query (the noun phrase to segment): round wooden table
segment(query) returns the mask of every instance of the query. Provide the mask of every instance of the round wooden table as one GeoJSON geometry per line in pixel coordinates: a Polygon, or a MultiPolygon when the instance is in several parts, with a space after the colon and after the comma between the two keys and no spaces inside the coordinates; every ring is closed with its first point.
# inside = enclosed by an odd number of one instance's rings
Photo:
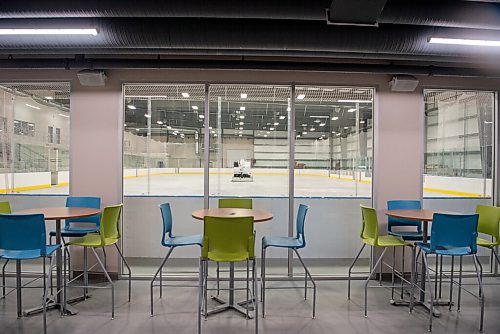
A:
{"type": "Polygon", "coordinates": [[[192,217],[198,220],[203,220],[205,216],[210,216],[224,218],[236,218],[254,216],[254,222],[264,222],[272,219],[273,217],[272,213],[267,211],[261,210],[248,209],[236,208],[213,208],[211,209],[203,209],[192,212],[192,217]]]}
{"type": "MultiPolygon", "coordinates": [[[[237,218],[253,216],[256,223],[268,221],[272,219],[273,217],[272,213],[267,211],[250,209],[234,208],[213,208],[211,209],[203,209],[192,212],[192,217],[198,220],[204,220],[204,216],[208,216],[224,218],[237,218]]],[[[235,302],[234,293],[235,274],[234,262],[229,262],[229,299],[227,302],[214,295],[212,299],[221,304],[212,310],[208,311],[208,315],[222,312],[228,310],[234,310],[244,315],[248,314],[245,308],[246,307],[251,304],[251,301],[235,302]]]]}
{"type": "MultiPolygon", "coordinates": [[[[45,220],[56,220],[56,244],[61,244],[61,220],[66,219],[81,218],[93,216],[101,213],[100,209],[79,207],[47,207],[45,208],[38,208],[22,210],[14,212],[14,214],[43,214],[45,220]]],[[[62,301],[60,293],[63,289],[62,284],[62,252],[60,248],[56,252],[56,281],[57,291],[55,300],[48,305],[52,308],[62,308],[62,301]]],[[[25,312],[25,316],[30,314],[39,313],[39,307],[25,312]]],[[[77,314],[76,310],[70,309],[67,304],[65,313],[69,314],[77,314]]],[[[22,312],[22,307],[20,299],[18,295],[18,314],[22,312]]]]}

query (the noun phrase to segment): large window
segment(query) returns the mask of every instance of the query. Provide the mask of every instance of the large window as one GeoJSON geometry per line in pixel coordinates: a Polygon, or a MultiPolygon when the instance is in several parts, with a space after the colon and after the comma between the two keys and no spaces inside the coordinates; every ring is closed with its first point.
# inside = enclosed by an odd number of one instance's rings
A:
{"type": "Polygon", "coordinates": [[[495,106],[495,92],[444,90],[426,90],[424,94],[425,104],[425,123],[426,135],[424,175],[424,197],[492,197],[493,129],[493,118],[495,106]]]}
{"type": "Polygon", "coordinates": [[[0,84],[0,137],[1,141],[0,150],[0,192],[7,193],[49,193],[66,194],[70,191],[68,187],[69,177],[69,99],[70,87],[69,83],[48,83],[39,82],[31,83],[0,84]],[[59,140],[54,142],[52,135],[46,131],[57,127],[59,131],[59,140]]]}

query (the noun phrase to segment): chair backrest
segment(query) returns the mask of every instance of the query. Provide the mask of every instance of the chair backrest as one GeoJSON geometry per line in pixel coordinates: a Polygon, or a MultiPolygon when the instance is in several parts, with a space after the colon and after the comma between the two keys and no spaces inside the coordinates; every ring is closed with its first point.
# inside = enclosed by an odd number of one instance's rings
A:
{"type": "Polygon", "coordinates": [[[0,249],[7,250],[39,250],[42,256],[46,254],[46,235],[44,215],[42,214],[28,214],[24,215],[4,214],[0,214],[0,249]]]}
{"type": "MultiPolygon", "coordinates": [[[[100,209],[101,201],[100,197],[70,197],[72,196],[66,198],[66,207],[79,207],[100,209]]],[[[98,227],[100,226],[101,216],[100,214],[92,216],[80,218],[66,219],[65,221],[65,225],[68,229],[71,223],[94,223],[98,227]]]]}
{"type": "Polygon", "coordinates": [[[250,258],[254,257],[254,217],[235,217],[227,218],[204,216],[204,223],[203,257],[209,258],[209,252],[215,252],[229,255],[244,252],[248,252],[250,258]]]}
{"type": "Polygon", "coordinates": [[[476,213],[479,214],[478,228],[478,232],[481,233],[487,234],[494,237],[497,242],[500,240],[499,233],[500,212],[500,208],[495,206],[477,205],[476,209],[476,213]]]}
{"type": "Polygon", "coordinates": [[[360,235],[362,239],[373,239],[376,245],[378,239],[379,232],[378,225],[378,220],[376,210],[373,208],[360,205],[362,212],[362,227],[360,235]]]}
{"type": "Polygon", "coordinates": [[[172,217],[170,205],[169,203],[164,203],[159,205],[161,213],[163,225],[162,243],[166,242],[165,241],[166,236],[168,233],[168,237],[172,237],[172,217]]]}
{"type": "MultiPolygon", "coordinates": [[[[422,206],[420,200],[388,200],[387,203],[387,210],[418,210],[422,209],[422,206]]],[[[392,231],[392,227],[397,226],[416,226],[418,232],[421,232],[421,221],[410,220],[392,217],[388,217],[388,231],[392,231]]]]}
{"type": "Polygon", "coordinates": [[[8,201],[3,201],[5,202],[0,202],[0,213],[3,214],[9,214],[11,213],[11,209],[10,204],[8,201]]]}
{"type": "Polygon", "coordinates": [[[105,239],[113,239],[117,240],[121,237],[120,232],[119,224],[121,212],[122,211],[123,203],[118,205],[105,207],[102,212],[102,216],[100,230],[101,239],[103,243],[105,239]]]}
{"type": "Polygon", "coordinates": [[[252,199],[248,198],[220,198],[218,204],[219,208],[235,208],[252,209],[252,199]]]}
{"type": "Polygon", "coordinates": [[[301,242],[301,247],[305,247],[306,242],[305,238],[304,227],[306,215],[308,211],[309,207],[308,205],[300,204],[298,210],[296,220],[296,238],[300,240],[301,242]]]}
{"type": "Polygon", "coordinates": [[[433,216],[430,244],[431,251],[442,248],[450,248],[469,247],[472,253],[476,253],[477,249],[476,239],[479,214],[451,214],[435,213],[433,216]]]}

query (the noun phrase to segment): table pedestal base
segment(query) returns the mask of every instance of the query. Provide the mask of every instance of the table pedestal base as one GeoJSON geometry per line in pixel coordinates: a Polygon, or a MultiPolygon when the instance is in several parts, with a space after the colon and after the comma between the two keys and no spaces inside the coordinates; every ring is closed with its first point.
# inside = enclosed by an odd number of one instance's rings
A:
{"type": "MultiPolygon", "coordinates": [[[[233,304],[228,303],[216,296],[212,296],[211,299],[221,304],[217,306],[213,309],[207,311],[207,316],[208,316],[219,313],[229,310],[234,310],[246,317],[247,314],[247,308],[250,303],[251,305],[251,301],[244,301],[239,303],[233,304]]],[[[248,314],[248,318],[252,320],[253,317],[249,312],[248,314]]],[[[251,310],[250,307],[248,310],[251,310]]]]}

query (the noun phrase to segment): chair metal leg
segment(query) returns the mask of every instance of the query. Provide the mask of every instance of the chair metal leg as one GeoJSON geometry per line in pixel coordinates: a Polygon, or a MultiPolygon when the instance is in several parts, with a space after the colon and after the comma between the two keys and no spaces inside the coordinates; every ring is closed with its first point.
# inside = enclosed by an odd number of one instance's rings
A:
{"type": "Polygon", "coordinates": [[[452,308],[453,290],[454,272],[454,256],[452,256],[451,259],[451,268],[450,279],[450,283],[449,302],[449,310],[450,312],[452,308]]]}
{"type": "Polygon", "coordinates": [[[123,255],[123,254],[116,243],[114,244],[118,252],[126,267],[127,267],[129,279],[128,280],[128,300],[130,303],[131,299],[131,269],[124,256],[123,255]]]}
{"type": "Polygon", "coordinates": [[[307,300],[307,291],[308,287],[307,274],[308,273],[304,272],[304,284],[305,282],[304,286],[305,284],[304,291],[304,300],[307,300]]]}
{"type": "Polygon", "coordinates": [[[249,302],[248,304],[249,298],[249,260],[248,258],[246,261],[246,298],[247,304],[245,308],[246,310],[246,319],[249,319],[249,302]]]}
{"type": "MultiPolygon", "coordinates": [[[[198,292],[198,334],[201,334],[201,320],[203,297],[203,293],[204,287],[203,289],[204,281],[204,275],[203,270],[204,272],[204,265],[203,260],[200,256],[199,263],[199,271],[198,292]]],[[[161,270],[161,265],[160,268],[161,270]]]]}
{"type": "Polygon", "coordinates": [[[217,291],[217,295],[219,295],[220,291],[220,263],[218,262],[216,262],[216,279],[217,291]]]}
{"type": "MultiPolygon", "coordinates": [[[[364,242],[362,246],[348,270],[348,300],[350,300],[350,293],[351,279],[351,275],[352,269],[359,258],[366,245],[364,242]]],[[[371,263],[370,265],[370,271],[371,269],[371,263]]]]}
{"type": "Polygon", "coordinates": [[[266,248],[262,246],[261,266],[261,281],[262,285],[261,289],[262,311],[262,316],[264,319],[265,315],[265,293],[266,289],[265,287],[266,279],[265,275],[266,269],[266,263],[265,265],[266,259],[266,248]]]}
{"type": "Polygon", "coordinates": [[[252,262],[252,268],[253,286],[254,294],[253,292],[254,308],[255,328],[255,334],[258,334],[258,317],[259,319],[258,312],[258,302],[259,304],[258,297],[257,274],[256,271],[256,259],[254,258],[252,262]]]}
{"type": "Polygon", "coordinates": [[[379,286],[382,286],[382,262],[379,262],[379,286]]]}
{"type": "Polygon", "coordinates": [[[439,254],[436,254],[435,273],[435,278],[434,291],[434,295],[437,296],[438,294],[438,276],[439,270],[438,272],[439,262],[439,254]]]}
{"type": "Polygon", "coordinates": [[[107,270],[107,256],[106,254],[105,247],[102,247],[103,255],[104,265],[107,270]]]}
{"type": "Polygon", "coordinates": [[[87,286],[89,285],[88,282],[88,270],[87,272],[88,264],[88,260],[87,247],[84,247],[84,265],[83,263],[84,268],[83,285],[84,286],[83,290],[84,300],[86,300],[87,296],[88,290],[87,286]]]}
{"type": "Polygon", "coordinates": [[[110,318],[114,319],[114,284],[102,262],[99,257],[95,249],[91,247],[92,250],[95,256],[97,261],[103,270],[104,273],[108,281],[111,285],[112,304],[112,317],[110,318]]]}
{"type": "Polygon", "coordinates": [[[476,257],[478,267],[479,267],[480,278],[481,280],[481,284],[479,284],[479,297],[481,297],[483,293],[482,278],[483,280],[483,269],[482,265],[477,259],[476,257]]]}
{"type": "Polygon", "coordinates": [[[461,303],[461,299],[462,281],[462,272],[463,256],[460,256],[459,259],[459,283],[458,288],[457,307],[457,312],[460,312],[461,303]]]}
{"type": "Polygon", "coordinates": [[[370,281],[371,278],[377,269],[377,268],[382,261],[385,254],[388,248],[384,248],[384,249],[381,255],[373,267],[368,277],[365,282],[364,293],[364,316],[367,317],[367,297],[368,285],[370,281]]]}
{"type": "Polygon", "coordinates": [[[416,268],[416,247],[412,245],[412,260],[410,278],[410,298],[409,313],[413,313],[412,312],[414,305],[414,293],[415,281],[414,283],[416,268]]]}
{"type": "Polygon", "coordinates": [[[161,280],[162,282],[161,272],[163,267],[170,256],[172,252],[175,247],[171,247],[173,248],[170,248],[160,265],[152,279],[150,283],[150,304],[151,314],[149,315],[153,316],[154,311],[153,310],[153,286],[157,276],[160,274],[160,299],[161,297],[161,293],[162,287],[161,280]]]}
{"type": "MultiPolygon", "coordinates": [[[[404,278],[405,274],[405,247],[402,247],[402,264],[401,269],[402,275],[404,278]]],[[[404,282],[401,278],[401,288],[400,299],[403,299],[404,297],[404,282]]]]}
{"type": "MultiPolygon", "coordinates": [[[[473,258],[479,285],[480,286],[480,290],[483,291],[482,280],[479,269],[481,266],[476,254],[473,254],[473,258]]],[[[482,293],[480,297],[480,306],[481,310],[480,319],[480,327],[479,329],[480,333],[483,333],[484,312],[484,293],[482,293]]],[[[481,270],[482,272],[482,267],[481,270]]]]}
{"type": "Polygon", "coordinates": [[[394,300],[394,292],[395,272],[395,263],[396,251],[396,247],[393,247],[393,256],[392,265],[391,282],[391,300],[394,300]]]}
{"type": "Polygon", "coordinates": [[[441,254],[439,257],[439,263],[440,261],[439,268],[439,299],[442,298],[442,287],[443,269],[443,257],[441,254]]]}
{"type": "Polygon", "coordinates": [[[317,288],[316,283],[305,264],[297,249],[293,249],[298,258],[302,265],[313,286],[313,303],[312,318],[315,319],[316,309],[316,304],[317,288]]]}
{"type": "Polygon", "coordinates": [[[204,272],[203,270],[204,276],[204,301],[205,299],[204,308],[204,313],[205,321],[207,320],[208,316],[208,269],[209,261],[207,260],[205,260],[204,265],[204,272]]]}
{"type": "Polygon", "coordinates": [[[47,292],[46,273],[46,258],[44,255],[43,260],[43,301],[42,305],[43,313],[43,330],[44,334],[48,333],[47,332],[46,310],[47,302],[47,292]]]}
{"type": "Polygon", "coordinates": [[[2,290],[3,294],[2,298],[5,298],[6,292],[6,280],[5,271],[6,267],[9,262],[8,258],[3,265],[2,268],[2,290]]]}
{"type": "Polygon", "coordinates": [[[22,311],[22,298],[21,289],[22,285],[21,278],[21,262],[20,260],[16,260],[16,283],[17,303],[17,317],[20,318],[23,316],[22,311]]]}
{"type": "MultiPolygon", "coordinates": [[[[427,254],[423,254],[423,258],[425,270],[425,274],[427,279],[427,281],[429,288],[428,288],[430,296],[429,317],[429,324],[428,331],[432,333],[432,322],[433,314],[434,300],[432,292],[432,285],[431,280],[428,263],[427,258],[427,254]]],[[[425,279],[424,277],[421,279],[425,279]]]]}
{"type": "MultiPolygon", "coordinates": [[[[61,316],[63,316],[65,313],[67,301],[67,276],[66,269],[67,271],[66,262],[66,252],[63,252],[63,293],[62,298],[63,302],[63,306],[60,311],[61,312],[61,316]]],[[[69,245],[64,247],[68,247],[69,249],[69,245]]]]}

